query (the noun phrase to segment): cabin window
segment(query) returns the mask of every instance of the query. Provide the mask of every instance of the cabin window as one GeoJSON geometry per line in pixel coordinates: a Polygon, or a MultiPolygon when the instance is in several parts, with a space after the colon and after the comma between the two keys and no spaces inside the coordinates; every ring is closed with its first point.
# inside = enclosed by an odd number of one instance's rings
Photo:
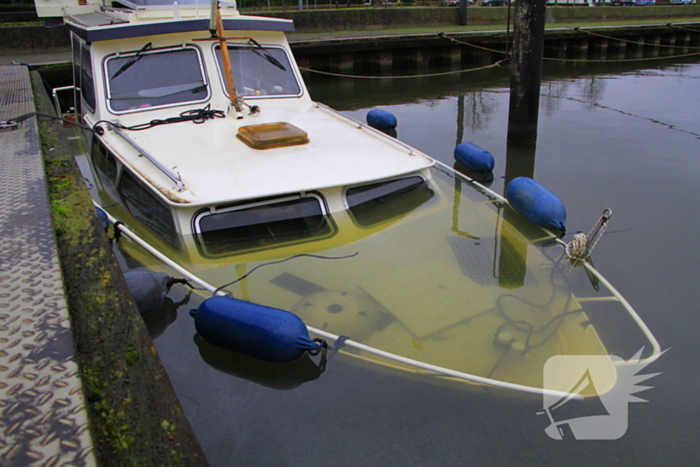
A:
{"type": "MultiPolygon", "coordinates": [[[[253,44],[249,45],[229,45],[228,49],[234,78],[236,93],[246,97],[296,97],[301,95],[301,88],[285,50],[280,47],[262,47],[253,44]]],[[[222,84],[227,92],[226,83],[223,71],[223,66],[221,54],[221,49],[217,46],[215,51],[219,68],[219,74],[222,84]]]]}
{"type": "Polygon", "coordinates": [[[407,178],[386,181],[350,188],[346,192],[346,201],[349,209],[357,223],[361,226],[368,227],[389,219],[405,214],[430,200],[435,195],[427,181],[417,175],[407,178]]]}
{"type": "Polygon", "coordinates": [[[307,194],[306,196],[280,199],[261,204],[237,206],[212,212],[208,210],[200,213],[194,219],[195,228],[200,246],[205,254],[214,256],[244,250],[285,245],[331,235],[333,230],[320,197],[307,194]]]}
{"type": "Polygon", "coordinates": [[[98,139],[95,137],[93,147],[93,153],[92,157],[94,166],[99,170],[104,179],[112,184],[116,184],[117,170],[116,161],[113,156],[109,153],[104,145],[100,143],[98,139]]]}
{"type": "Polygon", "coordinates": [[[154,231],[157,234],[174,246],[178,245],[177,234],[171,212],[167,205],[158,199],[153,193],[143,186],[141,182],[131,173],[127,170],[124,170],[119,183],[119,192],[127,208],[132,215],[154,231]]]}
{"type": "Polygon", "coordinates": [[[80,41],[77,36],[73,34],[71,37],[72,43],[72,50],[73,76],[73,80],[75,88],[74,93],[75,91],[74,97],[76,114],[80,116],[82,115],[81,108],[81,87],[80,83],[81,75],[81,52],[80,41]]]}
{"type": "Polygon", "coordinates": [[[93,113],[95,109],[95,90],[92,67],[90,49],[86,44],[82,44],[81,49],[81,71],[80,78],[82,96],[88,109],[93,113]]]}
{"type": "Polygon", "coordinates": [[[100,181],[105,191],[116,200],[118,198],[116,194],[116,185],[118,173],[117,161],[100,140],[97,136],[93,136],[93,141],[91,155],[92,162],[95,169],[96,174],[100,181]]]}
{"type": "Polygon", "coordinates": [[[165,49],[150,51],[148,42],[139,52],[117,55],[107,58],[104,65],[107,84],[107,101],[111,112],[119,113],[151,108],[206,101],[210,97],[204,69],[199,50],[194,47],[184,47],[176,49],[165,49]]]}

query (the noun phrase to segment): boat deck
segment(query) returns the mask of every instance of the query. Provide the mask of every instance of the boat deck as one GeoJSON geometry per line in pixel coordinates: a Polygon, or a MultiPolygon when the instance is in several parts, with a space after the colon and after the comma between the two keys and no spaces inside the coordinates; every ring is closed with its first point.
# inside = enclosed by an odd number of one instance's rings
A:
{"type": "MultiPolygon", "coordinates": [[[[36,116],[9,128],[0,129],[0,285],[0,419],[0,459],[7,465],[96,465],[79,374],[73,348],[69,317],[47,191],[36,116]]],[[[35,111],[28,68],[22,66],[0,66],[0,121],[35,111]]]]}
{"type": "MultiPolygon", "coordinates": [[[[354,185],[368,181],[385,179],[419,171],[433,165],[433,161],[425,155],[329,109],[309,102],[309,107],[301,109],[276,106],[270,101],[259,116],[237,120],[233,117],[219,118],[197,125],[188,122],[157,126],[143,131],[123,131],[126,135],[163,165],[182,177],[187,190],[178,192],[172,180],[154,169],[153,164],[132,149],[130,157],[117,148],[113,151],[129,158],[135,168],[151,182],[159,184],[175,198],[192,205],[204,205],[322,189],[330,187],[354,185]],[[275,125],[279,122],[291,124],[308,135],[308,143],[267,149],[253,149],[235,136],[241,127],[253,127],[266,124],[275,125]],[[386,143],[382,146],[376,145],[378,138],[386,143]],[[405,157],[409,152],[414,157],[405,157]]],[[[179,108],[161,110],[151,113],[129,115],[128,126],[155,118],[168,118],[183,111],[179,108]]],[[[111,144],[124,144],[116,135],[111,144]]]]}

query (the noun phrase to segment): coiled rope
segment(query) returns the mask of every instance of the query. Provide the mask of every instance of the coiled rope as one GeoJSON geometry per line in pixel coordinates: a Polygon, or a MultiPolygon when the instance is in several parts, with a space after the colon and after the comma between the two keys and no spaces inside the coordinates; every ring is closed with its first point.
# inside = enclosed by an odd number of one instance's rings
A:
{"type": "Polygon", "coordinates": [[[181,112],[178,117],[172,117],[164,119],[155,119],[144,123],[131,126],[126,126],[112,123],[119,128],[129,130],[136,131],[148,129],[160,125],[191,121],[196,124],[201,124],[210,119],[219,118],[225,118],[226,115],[224,111],[209,108],[211,104],[209,104],[205,107],[200,109],[194,109],[181,112]]]}
{"type": "Polygon", "coordinates": [[[607,227],[607,223],[612,214],[611,209],[605,209],[601,217],[587,235],[581,232],[574,235],[573,240],[566,245],[566,254],[568,258],[575,260],[582,261],[588,258],[600,239],[607,227]]]}

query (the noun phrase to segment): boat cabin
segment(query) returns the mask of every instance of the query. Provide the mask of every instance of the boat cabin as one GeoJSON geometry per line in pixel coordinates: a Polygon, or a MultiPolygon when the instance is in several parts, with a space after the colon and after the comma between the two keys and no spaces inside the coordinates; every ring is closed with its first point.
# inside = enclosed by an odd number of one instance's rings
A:
{"type": "Polygon", "coordinates": [[[406,209],[434,195],[427,182],[433,159],[377,131],[311,100],[284,34],[294,30],[290,20],[241,16],[235,8],[222,5],[218,12],[224,34],[213,33],[210,4],[152,5],[124,0],[106,6],[93,5],[90,12],[84,4],[64,8],[72,39],[75,89],[75,108],[78,120],[95,131],[85,133],[101,202],[118,218],[125,218],[154,233],[156,242],[176,250],[191,244],[204,256],[218,256],[260,247],[331,237],[338,231],[339,217],[349,216],[357,227],[382,220],[372,213],[392,199],[401,199],[400,205],[406,209]]]}

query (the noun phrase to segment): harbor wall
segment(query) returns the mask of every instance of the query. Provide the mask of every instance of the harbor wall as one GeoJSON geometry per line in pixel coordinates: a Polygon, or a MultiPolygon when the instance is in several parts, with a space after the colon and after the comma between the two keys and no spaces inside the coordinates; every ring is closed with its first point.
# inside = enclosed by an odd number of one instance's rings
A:
{"type": "MultiPolygon", "coordinates": [[[[242,13],[281,18],[292,19],[299,34],[327,31],[361,31],[366,30],[375,33],[379,30],[401,28],[459,26],[459,8],[422,8],[390,7],[388,8],[358,8],[325,10],[288,11],[284,12],[242,11],[242,13]]],[[[663,6],[626,8],[609,6],[591,7],[547,6],[547,23],[568,26],[568,22],[608,22],[634,20],[657,20],[661,23],[678,19],[686,21],[693,18],[700,18],[700,5],[695,4],[684,6],[663,6]]],[[[66,26],[46,28],[41,25],[16,25],[6,24],[0,28],[0,53],[7,54],[22,51],[49,51],[53,49],[69,47],[69,36],[66,26]]],[[[469,7],[468,12],[468,25],[493,25],[497,27],[506,28],[508,8],[469,7]]],[[[294,33],[290,38],[294,41],[294,33]]],[[[511,10],[511,22],[513,14],[511,10]]]]}
{"type": "MultiPolygon", "coordinates": [[[[444,26],[460,24],[459,8],[416,8],[391,7],[387,8],[335,10],[316,10],[277,12],[273,13],[253,12],[247,13],[265,16],[292,19],[298,32],[366,30],[389,28],[444,26]]],[[[607,21],[660,19],[660,21],[681,16],[685,18],[700,17],[700,5],[676,6],[666,6],[628,8],[607,6],[595,7],[587,7],[553,6],[547,7],[547,23],[564,25],[570,21],[602,22],[607,21]]],[[[467,25],[505,25],[508,17],[508,8],[467,7],[467,25]]],[[[511,8],[511,21],[515,12],[511,8]]]]}
{"type": "MultiPolygon", "coordinates": [[[[378,37],[363,37],[293,42],[292,49],[301,69],[344,75],[371,75],[390,76],[398,72],[415,74],[438,68],[443,71],[473,69],[498,63],[508,58],[507,47],[512,41],[512,35],[505,31],[492,31],[487,32],[412,34],[378,37]]],[[[580,61],[591,60],[633,60],[694,54],[700,49],[700,22],[680,26],[668,25],[630,26],[611,27],[600,30],[565,28],[546,31],[543,56],[547,60],[580,61]]]]}

